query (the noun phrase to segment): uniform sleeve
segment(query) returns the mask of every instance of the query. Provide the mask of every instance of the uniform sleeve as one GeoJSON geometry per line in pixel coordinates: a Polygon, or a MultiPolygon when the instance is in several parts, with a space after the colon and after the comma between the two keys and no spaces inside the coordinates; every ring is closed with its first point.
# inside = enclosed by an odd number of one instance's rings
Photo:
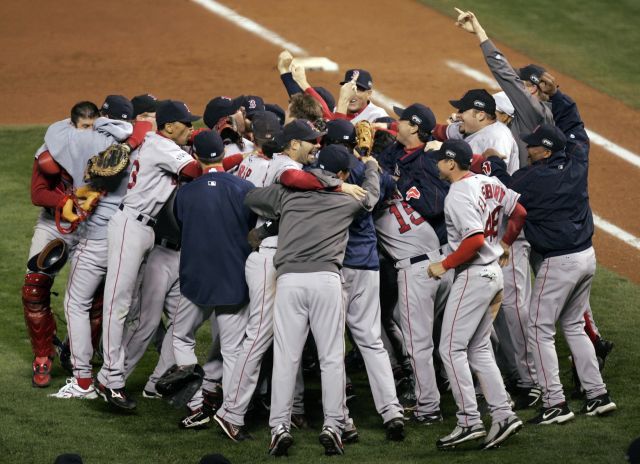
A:
{"type": "Polygon", "coordinates": [[[448,194],[452,196],[448,203],[452,206],[447,209],[448,216],[455,229],[459,233],[461,240],[478,233],[484,233],[484,225],[482,220],[482,216],[478,208],[477,200],[466,190],[457,190],[448,194]]]}
{"type": "Polygon", "coordinates": [[[520,194],[509,188],[505,188],[505,195],[502,202],[505,216],[511,216],[520,198],[520,194]]]}
{"type": "Polygon", "coordinates": [[[516,111],[518,117],[526,127],[533,128],[545,121],[545,110],[548,110],[543,103],[529,93],[511,65],[507,59],[495,46],[491,40],[486,40],[480,44],[485,60],[489,68],[499,85],[509,98],[516,111]]]}
{"type": "Polygon", "coordinates": [[[176,145],[172,147],[165,147],[161,150],[157,150],[157,153],[154,154],[155,158],[155,162],[159,168],[174,174],[178,174],[185,166],[194,160],[193,157],[176,145]]]}
{"type": "Polygon", "coordinates": [[[590,146],[590,141],[585,129],[584,124],[578,111],[576,103],[567,95],[558,90],[551,98],[553,116],[557,127],[563,132],[567,139],[567,146],[566,151],[568,155],[579,161],[587,162],[590,146]]]}
{"type": "Polygon", "coordinates": [[[283,84],[290,98],[293,95],[304,92],[294,79],[291,72],[290,72],[279,75],[283,84]]]}
{"type": "Polygon", "coordinates": [[[380,195],[380,184],[379,173],[377,163],[371,161],[366,164],[365,177],[362,186],[367,192],[364,199],[360,202],[363,208],[368,211],[372,211],[379,199],[380,195]]]}
{"type": "Polygon", "coordinates": [[[38,166],[38,160],[34,160],[31,183],[31,200],[34,205],[49,208],[54,208],[61,202],[65,195],[61,188],[57,188],[60,181],[60,176],[50,177],[43,175],[38,166]]]}
{"type": "Polygon", "coordinates": [[[446,133],[445,131],[446,136],[444,140],[449,139],[455,139],[460,140],[464,138],[463,135],[460,131],[460,127],[462,123],[456,122],[446,126],[446,133]]]}
{"type": "Polygon", "coordinates": [[[279,218],[281,211],[282,198],[285,192],[285,188],[281,185],[275,184],[265,188],[256,188],[248,192],[244,201],[245,205],[258,215],[267,219],[275,220],[279,218]]]}

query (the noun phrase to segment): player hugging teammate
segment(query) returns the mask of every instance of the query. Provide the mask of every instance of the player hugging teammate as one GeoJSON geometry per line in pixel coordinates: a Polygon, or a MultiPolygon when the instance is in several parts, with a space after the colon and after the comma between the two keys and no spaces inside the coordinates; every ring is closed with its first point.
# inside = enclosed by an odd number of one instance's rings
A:
{"type": "Polygon", "coordinates": [[[349,69],[339,84],[337,101],[326,88],[310,86],[304,69],[287,51],[278,56],[278,71],[290,98],[286,112],[257,96],[213,97],[202,111],[206,129],[193,129],[198,119],[182,101],[108,95],[100,109],[88,101],[75,104],[68,119],[51,124],[33,162],[32,203],[42,208],[33,236],[22,294],[26,322],[34,354],[32,385],[41,388],[51,384],[52,361],[57,353],[71,376],[52,397],[63,399],[104,399],[113,408],[133,412],[138,404],[124,384],[153,340],[161,354],[142,394],[146,400],[161,399],[188,410],[178,426],[197,429],[215,425],[236,443],[251,438],[245,418],[269,407],[270,455],[288,455],[297,429],[308,428],[304,400],[305,383],[319,366],[322,379],[323,424],[318,437],[326,455],[341,454],[361,436],[347,402],[355,395],[347,375],[365,366],[376,410],[389,440],[404,440],[407,419],[442,450],[481,440],[481,449],[496,448],[523,428],[520,411],[540,406],[526,427],[574,420],[560,382],[554,342],[556,321],[560,323],[572,354],[577,394],[584,399],[583,414],[596,417],[616,410],[600,373],[612,346],[598,333],[588,299],[595,270],[592,217],[587,192],[589,141],[575,104],[542,67],[531,65],[516,72],[488,38],[473,13],[459,11],[458,26],[478,36],[485,59],[504,92],[493,96],[483,89],[472,89],[450,104],[456,109],[445,124],[438,124],[430,107],[418,102],[394,110],[396,121],[371,101],[375,81],[365,69],[349,69]],[[50,299],[51,283],[69,256],[70,267],[64,300],[66,338],[58,334],[50,299]],[[206,360],[196,358],[196,330],[208,322],[213,340],[206,360]],[[441,397],[450,391],[457,406],[455,418],[442,415],[441,397]],[[427,426],[445,421],[453,426],[452,432],[435,440],[427,426]],[[354,348],[345,367],[345,333],[354,348]],[[97,352],[103,361],[95,376],[91,362],[97,352]],[[491,426],[485,429],[482,415],[489,412],[491,426]]]}

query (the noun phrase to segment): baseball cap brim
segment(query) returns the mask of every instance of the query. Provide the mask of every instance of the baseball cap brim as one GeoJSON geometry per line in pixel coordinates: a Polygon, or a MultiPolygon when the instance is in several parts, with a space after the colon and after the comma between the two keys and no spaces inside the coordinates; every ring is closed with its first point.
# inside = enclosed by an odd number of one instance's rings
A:
{"type": "Polygon", "coordinates": [[[196,115],[191,115],[186,118],[187,119],[183,119],[179,122],[194,122],[199,120],[203,117],[202,116],[196,115]]]}
{"type": "Polygon", "coordinates": [[[450,100],[449,103],[455,108],[459,110],[463,110],[465,107],[463,100],[450,100]]]}
{"type": "Polygon", "coordinates": [[[541,141],[534,133],[530,133],[523,136],[521,138],[527,145],[528,146],[540,146],[542,145],[541,141]]]}
{"type": "Polygon", "coordinates": [[[393,110],[397,116],[402,117],[402,113],[404,112],[406,108],[402,108],[395,106],[393,106],[393,110]]]}

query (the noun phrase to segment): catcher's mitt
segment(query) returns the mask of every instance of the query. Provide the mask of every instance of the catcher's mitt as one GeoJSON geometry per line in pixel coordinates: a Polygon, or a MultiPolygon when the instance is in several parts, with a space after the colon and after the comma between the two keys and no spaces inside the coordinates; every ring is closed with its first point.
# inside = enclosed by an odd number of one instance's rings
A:
{"type": "Polygon", "coordinates": [[[374,135],[375,131],[370,122],[365,120],[362,120],[355,124],[356,140],[356,149],[358,153],[362,156],[370,156],[372,149],[374,141],[374,135]]]}
{"type": "Polygon", "coordinates": [[[100,190],[113,191],[117,189],[122,179],[126,173],[126,169],[129,164],[131,147],[124,143],[117,143],[112,145],[102,152],[90,158],[87,165],[84,180],[90,184],[96,190],[100,190]]]}
{"type": "Polygon", "coordinates": [[[195,364],[193,365],[180,366],[174,365],[170,368],[161,376],[156,385],[157,392],[174,407],[179,408],[184,407],[191,398],[200,387],[204,378],[204,372],[201,366],[195,364]]]}

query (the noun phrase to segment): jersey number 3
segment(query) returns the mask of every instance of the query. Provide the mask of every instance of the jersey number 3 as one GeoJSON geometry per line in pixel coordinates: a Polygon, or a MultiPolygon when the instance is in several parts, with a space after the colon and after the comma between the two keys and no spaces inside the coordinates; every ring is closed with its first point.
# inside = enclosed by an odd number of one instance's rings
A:
{"type": "MultiPolygon", "coordinates": [[[[389,207],[389,212],[394,215],[399,225],[399,230],[400,234],[403,234],[410,230],[411,230],[411,226],[406,223],[399,209],[397,204],[394,204],[389,207]]],[[[421,216],[414,216],[415,211],[407,202],[402,201],[401,204],[406,214],[414,225],[418,225],[422,224],[426,220],[421,216]]]]}

